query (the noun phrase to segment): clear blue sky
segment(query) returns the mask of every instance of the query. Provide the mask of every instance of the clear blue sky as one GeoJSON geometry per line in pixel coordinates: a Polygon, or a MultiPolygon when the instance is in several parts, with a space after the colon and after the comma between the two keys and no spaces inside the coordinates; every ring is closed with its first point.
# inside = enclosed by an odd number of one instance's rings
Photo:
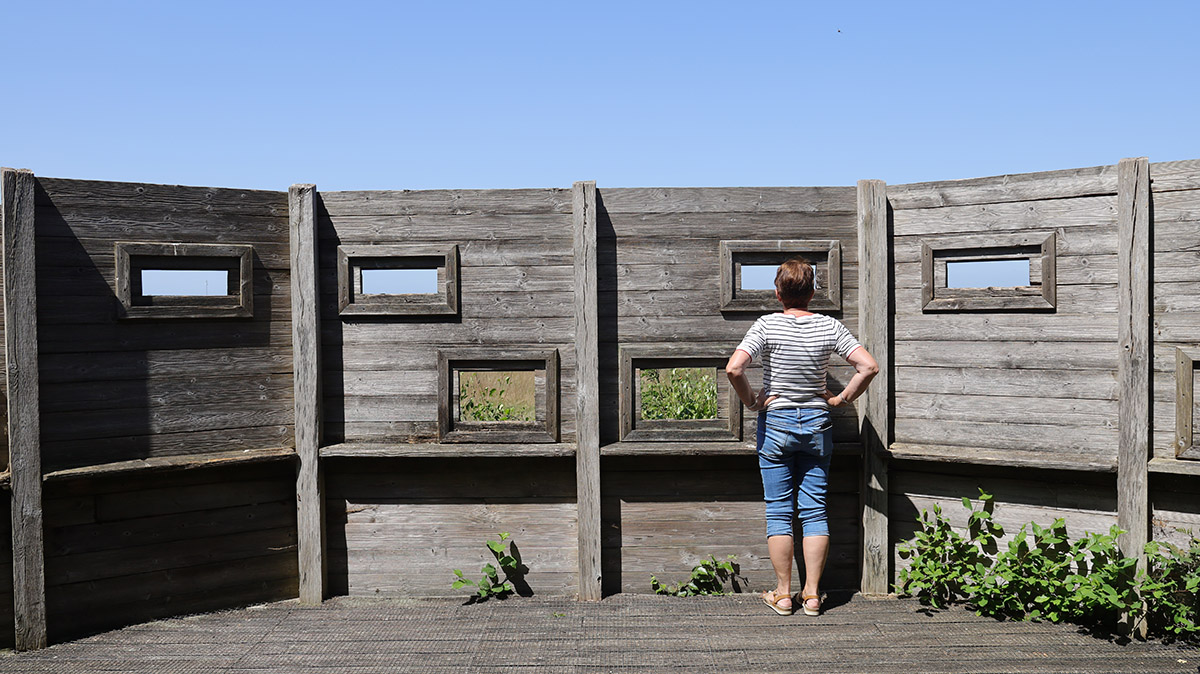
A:
{"type": "Polygon", "coordinates": [[[575,180],[596,179],[600,186],[773,185],[849,185],[861,178],[880,178],[892,184],[1109,164],[1127,156],[1149,156],[1152,161],[1200,158],[1199,2],[746,2],[459,3],[447,2],[0,2],[4,54],[0,162],[46,176],[276,189],[311,181],[323,189],[567,187],[575,180]]]}

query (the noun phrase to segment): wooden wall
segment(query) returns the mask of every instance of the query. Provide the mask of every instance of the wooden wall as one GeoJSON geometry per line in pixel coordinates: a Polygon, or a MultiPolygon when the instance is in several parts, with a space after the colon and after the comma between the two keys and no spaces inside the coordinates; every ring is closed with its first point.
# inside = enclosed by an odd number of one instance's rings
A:
{"type": "Polygon", "coordinates": [[[895,443],[959,447],[962,454],[997,456],[1003,461],[1021,457],[1062,466],[1115,465],[1117,448],[1117,258],[1115,166],[1024,175],[1014,185],[1012,176],[887,187],[893,214],[894,285],[895,443]],[[989,246],[1005,235],[1052,232],[1057,236],[1057,309],[1053,311],[959,311],[934,313],[923,311],[921,289],[921,242],[933,236],[957,246],[989,246]]]}
{"type": "Polygon", "coordinates": [[[287,201],[286,193],[38,178],[36,219],[38,338],[40,363],[43,470],[49,471],[152,457],[291,446],[292,442],[292,381],[287,201]],[[118,241],[247,244],[254,245],[254,318],[179,318],[122,320],[117,317],[114,246],[118,241]]]}
{"type": "Polygon", "coordinates": [[[0,490],[0,648],[11,648],[14,644],[13,561],[11,509],[11,495],[5,490],[0,490]]]}
{"type": "Polygon", "coordinates": [[[45,502],[47,623],[52,641],[153,619],[296,597],[297,585],[296,526],[292,462],[287,461],[264,464],[51,482],[46,485],[45,502]]]}
{"type": "Polygon", "coordinates": [[[471,590],[452,590],[453,569],[461,569],[468,578],[479,581],[482,564],[496,562],[485,546],[486,540],[499,540],[500,532],[509,532],[529,570],[525,578],[529,590],[538,595],[574,595],[578,588],[577,541],[574,490],[574,462],[569,458],[388,458],[384,459],[340,458],[326,460],[327,480],[328,557],[331,593],[358,596],[400,595],[422,597],[466,597],[471,590]]]}
{"type": "Polygon", "coordinates": [[[325,442],[437,442],[437,349],[477,346],[558,348],[560,361],[561,441],[572,442],[575,427],[573,281],[570,190],[498,190],[478,191],[320,192],[322,207],[318,214],[323,360],[325,442]],[[457,244],[460,248],[460,316],[338,317],[336,253],[338,245],[393,245],[397,244],[457,244]]]}
{"type": "MultiPolygon", "coordinates": [[[[835,239],[841,242],[843,311],[830,313],[857,333],[858,301],[856,198],[855,188],[695,188],[635,189],[599,189],[597,259],[599,285],[600,399],[603,464],[601,477],[604,581],[606,591],[648,592],[651,573],[666,583],[687,578],[693,565],[710,554],[735,556],[754,588],[767,586],[774,578],[767,555],[761,479],[754,453],[756,414],[745,414],[741,443],[689,443],[619,442],[618,413],[618,345],[664,343],[709,346],[713,354],[726,359],[761,313],[720,312],[720,241],[725,240],[835,239]]],[[[830,587],[857,587],[859,457],[857,419],[853,408],[835,414],[835,442],[839,444],[831,479],[830,516],[834,545],[826,577],[830,587]]],[[[830,387],[836,390],[851,378],[854,370],[835,356],[830,362],[830,387]]],[[[761,384],[761,367],[756,365],[747,372],[754,386],[761,384]]]]}
{"type": "MultiPolygon", "coordinates": [[[[1150,483],[1151,533],[1155,539],[1186,543],[1186,537],[1181,531],[1191,530],[1200,536],[1200,505],[1195,496],[1200,489],[1200,459],[1175,460],[1176,388],[1176,348],[1183,348],[1200,357],[1200,161],[1150,163],[1151,203],[1153,226],[1153,380],[1152,418],[1153,422],[1152,467],[1179,470],[1181,464],[1196,466],[1186,475],[1152,475],[1150,483]]],[[[1193,431],[1198,408],[1197,397],[1193,395],[1192,405],[1193,431]]]]}

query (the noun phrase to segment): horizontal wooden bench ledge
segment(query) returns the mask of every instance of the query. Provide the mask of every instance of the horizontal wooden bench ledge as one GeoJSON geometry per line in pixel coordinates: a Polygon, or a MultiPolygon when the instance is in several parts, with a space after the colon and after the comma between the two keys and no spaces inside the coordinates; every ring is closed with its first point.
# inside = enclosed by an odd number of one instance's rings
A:
{"type": "Polygon", "coordinates": [[[1155,473],[1163,473],[1200,476],[1200,460],[1194,460],[1166,458],[1154,458],[1149,461],[1149,471],[1155,473]]]}
{"type": "Polygon", "coordinates": [[[1104,472],[1115,473],[1117,469],[1116,458],[1095,458],[1078,455],[1066,455],[1054,453],[943,445],[892,443],[888,452],[894,459],[948,463],[1038,468],[1087,472],[1104,472]]]}
{"type": "Polygon", "coordinates": [[[392,457],[432,457],[437,458],[460,457],[555,457],[574,456],[576,447],[574,443],[427,443],[408,444],[404,443],[348,442],[325,446],[318,449],[322,458],[335,457],[383,458],[392,457]]]}
{"type": "MultiPolygon", "coordinates": [[[[754,444],[731,442],[651,442],[616,442],[601,447],[601,456],[703,456],[726,455],[752,455],[756,452],[754,444]]],[[[834,443],[834,455],[861,455],[861,445],[858,443],[834,443]]]]}
{"type": "MultiPolygon", "coordinates": [[[[239,464],[256,463],[289,459],[295,456],[295,450],[290,447],[223,451],[201,454],[174,456],[152,457],[52,471],[43,475],[43,482],[49,482],[116,474],[139,473],[174,470],[183,470],[239,464]]],[[[0,488],[10,489],[11,474],[6,471],[0,475],[0,488]]]]}

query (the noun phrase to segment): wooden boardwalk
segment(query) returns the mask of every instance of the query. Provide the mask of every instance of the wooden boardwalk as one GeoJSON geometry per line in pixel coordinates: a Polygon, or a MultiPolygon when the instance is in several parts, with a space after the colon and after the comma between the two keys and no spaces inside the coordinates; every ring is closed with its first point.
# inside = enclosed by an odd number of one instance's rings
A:
{"type": "Polygon", "coordinates": [[[775,616],[752,595],[683,599],[621,594],[598,603],[580,603],[566,599],[521,598],[468,606],[449,601],[334,599],[317,608],[303,608],[293,601],[138,625],[33,652],[0,654],[0,672],[286,673],[505,672],[685,672],[1198,672],[1200,649],[1149,642],[1119,643],[1083,634],[1073,626],[992,621],[958,608],[926,615],[915,601],[832,597],[826,614],[817,618],[775,616]]]}

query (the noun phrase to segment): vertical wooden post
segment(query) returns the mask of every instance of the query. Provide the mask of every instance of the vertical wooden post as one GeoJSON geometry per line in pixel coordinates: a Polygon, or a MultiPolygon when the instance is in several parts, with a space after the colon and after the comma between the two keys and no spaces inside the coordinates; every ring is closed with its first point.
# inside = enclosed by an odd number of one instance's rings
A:
{"type": "Polygon", "coordinates": [[[579,594],[580,600],[600,600],[602,591],[601,547],[599,417],[597,247],[596,182],[582,181],[573,184],[574,278],[575,337],[577,392],[577,441],[576,446],[579,594]]]}
{"type": "MultiPolygon", "coordinates": [[[[1148,158],[1121,159],[1118,166],[1118,335],[1120,353],[1118,367],[1119,399],[1118,492],[1117,496],[1118,526],[1126,532],[1118,540],[1123,555],[1138,558],[1138,570],[1145,567],[1144,547],[1149,539],[1148,465],[1150,441],[1150,370],[1152,365],[1150,267],[1150,195],[1148,158]]],[[[1126,617],[1121,627],[1128,632],[1135,628],[1126,617]]],[[[1139,630],[1144,634],[1144,623],[1139,630]]]]}
{"type": "Polygon", "coordinates": [[[299,596],[301,604],[314,605],[322,603],[327,583],[327,570],[325,562],[325,531],[323,475],[319,464],[319,449],[321,433],[321,383],[320,332],[317,242],[316,189],[314,185],[293,185],[289,190],[290,235],[295,411],[295,441],[299,464],[296,484],[299,569],[299,596]]]}
{"type": "Polygon", "coordinates": [[[6,169],[2,169],[4,309],[8,406],[8,433],[10,453],[15,645],[18,650],[38,649],[47,646],[40,439],[35,240],[35,176],[31,171],[6,169]]]}
{"type": "Polygon", "coordinates": [[[859,246],[859,339],[876,360],[881,368],[858,406],[863,454],[861,555],[862,567],[861,592],[867,596],[888,594],[890,582],[890,548],[888,544],[888,488],[886,451],[890,436],[889,402],[891,347],[889,336],[890,312],[890,275],[886,185],[880,180],[860,180],[857,185],[858,236],[859,246]]]}

